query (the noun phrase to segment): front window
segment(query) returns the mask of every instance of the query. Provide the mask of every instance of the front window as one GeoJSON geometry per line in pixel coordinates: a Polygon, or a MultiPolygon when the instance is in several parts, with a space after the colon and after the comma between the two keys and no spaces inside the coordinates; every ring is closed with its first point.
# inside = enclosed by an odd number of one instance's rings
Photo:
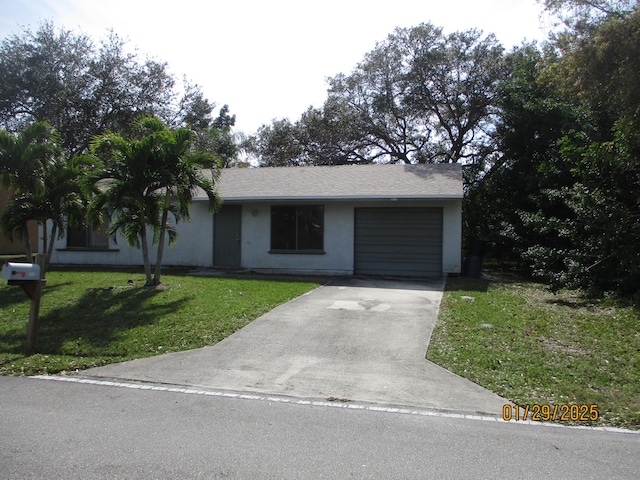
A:
{"type": "Polygon", "coordinates": [[[94,230],[90,227],[77,227],[70,225],[68,226],[67,235],[67,248],[92,249],[109,249],[109,238],[107,232],[108,224],[105,222],[99,230],[94,230]]]}
{"type": "Polygon", "coordinates": [[[324,207],[320,205],[304,205],[300,206],[271,206],[271,250],[277,252],[321,252],[324,247],[324,207]]]}

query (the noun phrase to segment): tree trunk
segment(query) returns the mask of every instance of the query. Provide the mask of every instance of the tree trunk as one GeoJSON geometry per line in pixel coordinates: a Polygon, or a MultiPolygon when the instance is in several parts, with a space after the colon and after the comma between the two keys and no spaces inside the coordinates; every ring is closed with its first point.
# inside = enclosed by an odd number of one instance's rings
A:
{"type": "MultiPolygon", "coordinates": [[[[53,223],[52,228],[51,235],[49,239],[48,245],[45,244],[45,257],[42,265],[41,278],[44,279],[51,259],[53,248],[54,250],[55,239],[57,235],[57,225],[53,223]]],[[[46,232],[46,225],[45,223],[44,231],[46,232]]]]}
{"type": "MultiPolygon", "coordinates": [[[[143,220],[141,223],[141,247],[143,256],[144,268],[146,280],[145,286],[153,286],[150,262],[149,256],[149,252],[147,238],[146,225],[143,220]]],[[[143,216],[140,217],[143,218],[143,216]]]]}
{"type": "Polygon", "coordinates": [[[170,200],[170,193],[168,189],[165,198],[165,203],[162,216],[157,254],[153,284],[158,286],[161,282],[161,269],[164,246],[166,233],[166,229],[168,218],[168,211],[170,200]]]}
{"type": "Polygon", "coordinates": [[[31,291],[30,299],[31,297],[27,336],[26,351],[27,357],[36,354],[36,343],[38,328],[40,307],[42,292],[42,288],[45,281],[39,280],[36,282],[29,282],[32,284],[29,287],[23,287],[27,292],[27,288],[31,291]]]}

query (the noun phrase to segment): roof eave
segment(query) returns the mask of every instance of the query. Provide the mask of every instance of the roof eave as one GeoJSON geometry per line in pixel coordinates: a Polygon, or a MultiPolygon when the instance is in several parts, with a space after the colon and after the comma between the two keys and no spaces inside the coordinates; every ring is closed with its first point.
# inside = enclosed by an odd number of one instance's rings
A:
{"type": "MultiPolygon", "coordinates": [[[[463,194],[447,194],[437,195],[423,195],[419,196],[411,195],[396,195],[392,196],[388,195],[372,196],[241,196],[237,197],[229,196],[223,196],[221,197],[224,202],[231,202],[235,203],[240,202],[294,202],[298,201],[302,202],[319,201],[327,202],[342,201],[405,201],[428,200],[459,200],[463,199],[463,194]]],[[[196,201],[202,201],[209,200],[205,196],[193,199],[196,201]]]]}

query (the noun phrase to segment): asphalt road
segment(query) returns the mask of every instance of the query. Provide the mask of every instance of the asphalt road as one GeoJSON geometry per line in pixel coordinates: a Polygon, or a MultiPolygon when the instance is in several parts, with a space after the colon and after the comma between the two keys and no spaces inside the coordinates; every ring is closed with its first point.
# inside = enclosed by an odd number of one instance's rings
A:
{"type": "Polygon", "coordinates": [[[561,428],[477,420],[276,402],[265,399],[250,400],[165,391],[144,390],[138,385],[129,388],[28,378],[0,377],[0,479],[113,479],[126,478],[147,479],[192,478],[269,479],[378,478],[401,479],[429,478],[590,479],[636,479],[640,470],[640,435],[589,429],[561,428]]]}

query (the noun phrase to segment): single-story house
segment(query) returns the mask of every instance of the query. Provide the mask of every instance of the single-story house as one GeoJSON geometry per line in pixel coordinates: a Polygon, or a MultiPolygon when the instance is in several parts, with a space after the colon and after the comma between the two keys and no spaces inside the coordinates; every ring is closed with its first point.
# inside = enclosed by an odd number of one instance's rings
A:
{"type": "MultiPolygon", "coordinates": [[[[307,273],[349,275],[355,274],[426,277],[461,273],[462,171],[460,164],[431,164],[409,165],[386,164],[382,165],[358,165],[224,169],[216,187],[224,203],[220,211],[213,216],[208,213],[206,195],[197,195],[191,209],[191,221],[178,223],[179,240],[174,247],[165,249],[163,265],[244,269],[273,273],[307,273]]],[[[142,265],[141,251],[127,247],[123,238],[115,243],[102,232],[72,230],[55,245],[52,264],[142,265]]],[[[155,260],[155,247],[150,256],[155,260]]]]}

